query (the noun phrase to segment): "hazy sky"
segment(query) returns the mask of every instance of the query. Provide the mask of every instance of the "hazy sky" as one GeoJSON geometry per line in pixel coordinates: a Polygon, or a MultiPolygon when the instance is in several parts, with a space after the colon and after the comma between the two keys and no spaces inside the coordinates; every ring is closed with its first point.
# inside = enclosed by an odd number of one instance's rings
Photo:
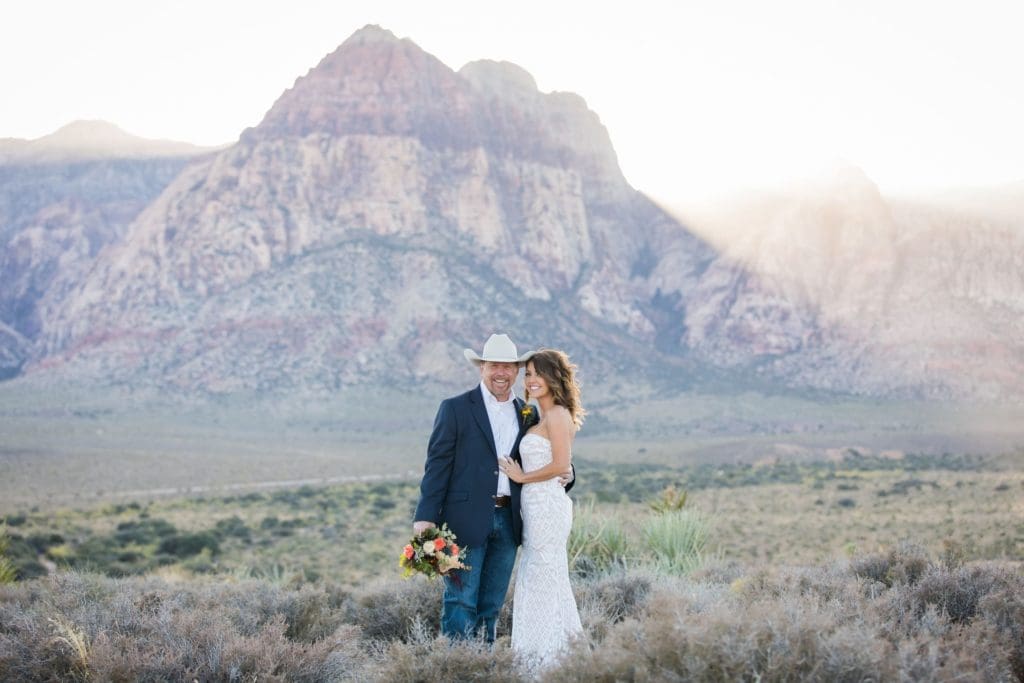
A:
{"type": "Polygon", "coordinates": [[[1024,89],[1020,72],[1024,58],[1015,1],[877,0],[714,0],[610,3],[519,0],[501,3],[484,0],[247,0],[88,0],[35,0],[6,6],[0,26],[0,137],[38,138],[77,118],[106,119],[137,135],[212,144],[234,141],[243,128],[257,124],[278,96],[356,30],[371,22],[411,39],[454,69],[479,58],[513,61],[532,73],[543,91],[568,90],[582,95],[608,128],[626,176],[634,186],[662,200],[697,199],[740,186],[770,184],[843,160],[859,166],[887,191],[955,184],[984,184],[1024,180],[1024,89]]]}

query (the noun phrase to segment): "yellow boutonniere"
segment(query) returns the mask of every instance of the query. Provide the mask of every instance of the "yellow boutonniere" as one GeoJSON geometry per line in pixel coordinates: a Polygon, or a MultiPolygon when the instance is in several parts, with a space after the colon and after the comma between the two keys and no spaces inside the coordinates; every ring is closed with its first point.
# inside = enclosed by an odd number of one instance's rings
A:
{"type": "Polygon", "coordinates": [[[532,404],[525,404],[523,408],[520,411],[524,428],[528,428],[539,421],[536,409],[532,404]]]}

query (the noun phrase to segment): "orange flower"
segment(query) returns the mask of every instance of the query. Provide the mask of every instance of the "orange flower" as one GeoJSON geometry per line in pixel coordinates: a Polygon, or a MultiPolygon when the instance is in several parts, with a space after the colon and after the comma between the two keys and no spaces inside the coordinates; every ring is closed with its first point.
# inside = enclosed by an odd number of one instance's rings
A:
{"type": "Polygon", "coordinates": [[[451,544],[452,552],[452,556],[457,556],[459,553],[459,548],[457,544],[453,543],[451,544]]]}
{"type": "Polygon", "coordinates": [[[435,551],[438,551],[444,548],[446,544],[443,538],[437,538],[434,542],[435,551]]]}
{"type": "Polygon", "coordinates": [[[410,545],[406,545],[403,551],[406,558],[411,559],[414,555],[414,548],[410,545]]]}

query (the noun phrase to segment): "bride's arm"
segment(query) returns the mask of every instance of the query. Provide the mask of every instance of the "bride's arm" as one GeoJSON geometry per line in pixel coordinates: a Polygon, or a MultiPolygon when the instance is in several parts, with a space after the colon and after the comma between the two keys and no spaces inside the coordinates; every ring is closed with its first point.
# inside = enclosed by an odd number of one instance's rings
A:
{"type": "Polygon", "coordinates": [[[543,467],[529,472],[523,472],[517,463],[509,459],[503,464],[506,474],[514,481],[521,484],[545,481],[560,476],[570,470],[572,438],[575,432],[575,425],[567,409],[561,406],[556,406],[548,416],[548,438],[551,444],[552,452],[552,461],[543,467]]]}

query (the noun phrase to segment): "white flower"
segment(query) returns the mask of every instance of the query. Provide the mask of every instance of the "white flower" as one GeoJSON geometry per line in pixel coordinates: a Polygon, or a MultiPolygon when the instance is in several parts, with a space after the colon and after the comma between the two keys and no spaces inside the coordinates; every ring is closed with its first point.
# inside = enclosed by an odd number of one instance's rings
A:
{"type": "Polygon", "coordinates": [[[433,555],[435,551],[434,546],[434,541],[428,541],[423,544],[423,551],[428,555],[433,555]]]}

